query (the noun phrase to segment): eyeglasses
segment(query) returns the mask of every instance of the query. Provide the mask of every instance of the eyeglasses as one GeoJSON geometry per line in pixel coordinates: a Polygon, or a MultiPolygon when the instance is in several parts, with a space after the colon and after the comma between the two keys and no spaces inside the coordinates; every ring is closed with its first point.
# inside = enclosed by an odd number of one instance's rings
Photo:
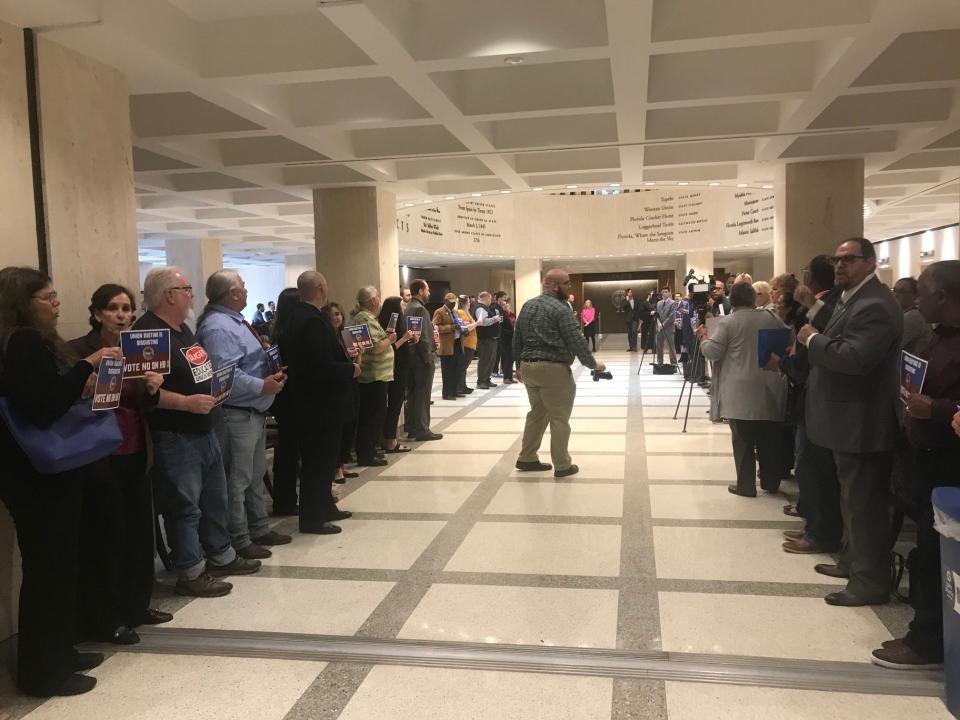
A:
{"type": "Polygon", "coordinates": [[[57,301],[58,297],[58,293],[54,291],[38,295],[33,295],[32,298],[51,303],[57,301]]]}
{"type": "Polygon", "coordinates": [[[179,290],[193,294],[193,287],[189,285],[187,286],[176,286],[167,289],[169,290],[179,290]]]}
{"type": "Polygon", "coordinates": [[[831,258],[831,262],[835,265],[842,264],[849,264],[853,263],[856,259],[863,259],[866,257],[862,255],[844,255],[840,256],[835,256],[831,258]]]}

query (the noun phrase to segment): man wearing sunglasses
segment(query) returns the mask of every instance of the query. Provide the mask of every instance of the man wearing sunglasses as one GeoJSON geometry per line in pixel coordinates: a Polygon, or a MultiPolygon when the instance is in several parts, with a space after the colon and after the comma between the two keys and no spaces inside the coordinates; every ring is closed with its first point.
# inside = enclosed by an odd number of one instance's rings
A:
{"type": "MultiPolygon", "coordinates": [[[[821,574],[849,579],[845,589],[825,596],[830,605],[857,606],[880,604],[889,601],[891,536],[889,484],[894,449],[898,434],[897,408],[900,343],[903,331],[903,316],[890,290],[876,277],[876,255],[872,244],[864,238],[851,238],[840,245],[833,259],[836,285],[842,292],[829,321],[820,333],[812,323],[801,328],[796,340],[807,347],[810,367],[805,408],[810,441],[833,452],[840,486],[844,534],[843,548],[837,565],[817,565],[815,569],[821,574]]],[[[810,308],[811,321],[822,308],[822,301],[811,302],[810,291],[799,287],[795,297],[810,308]]]]}

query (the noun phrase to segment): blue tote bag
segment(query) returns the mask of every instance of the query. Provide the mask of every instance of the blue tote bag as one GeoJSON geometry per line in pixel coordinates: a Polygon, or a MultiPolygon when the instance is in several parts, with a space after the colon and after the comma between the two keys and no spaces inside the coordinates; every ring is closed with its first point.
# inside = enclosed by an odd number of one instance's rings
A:
{"type": "Polygon", "coordinates": [[[0,399],[0,416],[16,441],[37,471],[43,474],[55,474],[78,468],[112,454],[122,444],[122,436],[114,411],[93,412],[90,400],[79,400],[62,416],[47,428],[39,428],[24,418],[12,406],[8,398],[4,397],[0,399]]]}

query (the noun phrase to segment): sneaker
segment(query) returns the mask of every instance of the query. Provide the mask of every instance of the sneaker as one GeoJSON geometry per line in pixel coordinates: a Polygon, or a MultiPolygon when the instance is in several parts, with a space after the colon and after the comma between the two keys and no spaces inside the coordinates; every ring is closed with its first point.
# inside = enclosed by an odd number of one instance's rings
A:
{"type": "Polygon", "coordinates": [[[211,598],[224,596],[230,593],[233,587],[229,582],[218,580],[213,577],[207,572],[192,580],[186,580],[181,578],[176,584],[175,593],[186,596],[211,598]]]}
{"type": "Polygon", "coordinates": [[[232,575],[247,575],[256,573],[261,567],[261,561],[246,559],[238,554],[233,561],[224,565],[215,565],[211,563],[207,563],[207,570],[208,574],[214,577],[222,577],[232,575]]]}
{"type": "Polygon", "coordinates": [[[272,552],[256,543],[251,543],[251,544],[241,549],[236,550],[238,556],[248,560],[258,560],[268,558],[272,556],[272,552]]]}
{"type": "Polygon", "coordinates": [[[272,530],[264,535],[251,539],[253,543],[262,546],[272,546],[289,544],[292,540],[292,536],[276,532],[272,530]]]}
{"type": "Polygon", "coordinates": [[[944,668],[943,661],[935,662],[921,656],[908,646],[901,638],[890,642],[885,643],[885,647],[873,651],[870,659],[875,664],[879,666],[897,670],[936,670],[944,668]]]}

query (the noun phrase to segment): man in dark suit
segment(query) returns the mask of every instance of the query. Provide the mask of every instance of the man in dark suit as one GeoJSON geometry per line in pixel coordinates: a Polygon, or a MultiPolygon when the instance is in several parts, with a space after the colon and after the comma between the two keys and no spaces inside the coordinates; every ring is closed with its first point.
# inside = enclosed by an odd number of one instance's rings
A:
{"type": "MultiPolygon", "coordinates": [[[[807,348],[799,344],[794,354],[781,358],[773,352],[766,369],[781,371],[788,377],[791,389],[791,400],[788,415],[789,422],[796,425],[796,476],[799,492],[797,504],[784,506],[784,514],[802,517],[805,521],[804,531],[788,530],[784,532],[785,540],[782,547],[785,552],[796,554],[836,553],[841,547],[843,525],[840,507],[840,489],[832,450],[811,443],[806,430],[804,406],[810,369],[807,348]]],[[[813,319],[815,330],[823,332],[833,313],[834,306],[843,292],[836,284],[832,257],[820,254],[811,260],[803,280],[804,284],[797,289],[796,295],[809,312],[818,300],[823,303],[813,319]]]]}
{"type": "Polygon", "coordinates": [[[624,315],[628,344],[628,352],[637,352],[637,338],[639,314],[639,305],[633,296],[632,289],[627,289],[624,300],[621,306],[621,311],[624,315]]]}
{"type": "Polygon", "coordinates": [[[352,400],[351,382],[360,375],[360,365],[347,355],[328,316],[321,309],[327,305],[327,284],[324,276],[315,271],[307,271],[299,276],[297,284],[301,301],[293,310],[280,352],[288,366],[288,380],[285,390],[292,400],[291,409],[299,435],[301,457],[299,529],[301,533],[334,534],[342,531],[333,521],[349,518],[352,513],[338,509],[332,490],[339,456],[344,416],[349,413],[352,400]]]}
{"type": "MultiPolygon", "coordinates": [[[[840,484],[844,535],[844,544],[838,565],[817,565],[815,569],[822,574],[849,579],[846,589],[825,596],[828,604],[846,606],[882,604],[889,600],[891,535],[889,486],[893,452],[898,437],[897,398],[900,341],[903,330],[902,313],[889,289],[876,278],[876,255],[872,244],[864,238],[853,238],[840,245],[834,258],[835,284],[843,290],[832,316],[821,334],[812,323],[802,327],[796,340],[807,347],[810,369],[805,407],[807,432],[812,443],[832,450],[840,484]]],[[[809,314],[814,321],[821,308],[815,303],[809,314]]]]}

